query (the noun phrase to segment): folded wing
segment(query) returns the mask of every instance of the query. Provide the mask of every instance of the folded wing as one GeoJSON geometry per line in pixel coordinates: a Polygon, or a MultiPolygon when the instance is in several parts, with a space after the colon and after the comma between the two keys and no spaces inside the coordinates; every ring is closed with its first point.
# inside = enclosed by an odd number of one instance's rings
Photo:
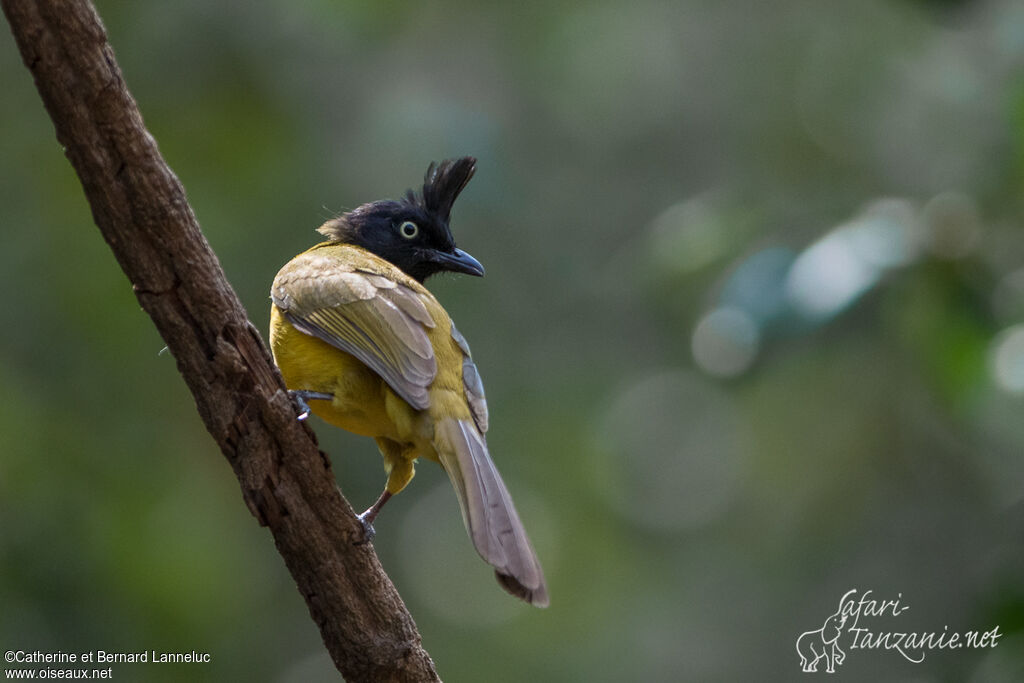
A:
{"type": "Polygon", "coordinates": [[[428,388],[437,374],[437,362],[425,329],[434,327],[435,323],[417,292],[411,288],[375,273],[350,267],[338,260],[311,252],[306,259],[297,259],[278,275],[272,289],[272,300],[294,327],[356,357],[384,379],[395,392],[416,409],[425,409],[429,404],[428,388]]]}

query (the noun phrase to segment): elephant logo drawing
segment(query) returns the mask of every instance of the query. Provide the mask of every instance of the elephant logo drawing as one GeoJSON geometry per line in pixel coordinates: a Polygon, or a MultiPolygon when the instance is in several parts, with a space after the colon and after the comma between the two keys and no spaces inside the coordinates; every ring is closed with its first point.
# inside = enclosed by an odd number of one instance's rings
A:
{"type": "Polygon", "coordinates": [[[820,661],[824,660],[827,673],[834,673],[836,665],[841,665],[845,659],[846,654],[839,646],[839,642],[847,617],[841,606],[839,610],[827,618],[821,628],[802,633],[796,641],[796,649],[803,672],[816,672],[820,661]]]}

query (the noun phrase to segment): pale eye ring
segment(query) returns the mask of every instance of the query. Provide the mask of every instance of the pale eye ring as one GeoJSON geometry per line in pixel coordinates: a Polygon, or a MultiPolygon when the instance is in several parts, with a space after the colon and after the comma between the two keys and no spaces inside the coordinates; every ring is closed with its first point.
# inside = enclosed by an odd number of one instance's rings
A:
{"type": "Polygon", "coordinates": [[[419,233],[419,227],[414,223],[410,221],[404,221],[399,227],[399,231],[402,236],[407,239],[414,239],[419,233]]]}

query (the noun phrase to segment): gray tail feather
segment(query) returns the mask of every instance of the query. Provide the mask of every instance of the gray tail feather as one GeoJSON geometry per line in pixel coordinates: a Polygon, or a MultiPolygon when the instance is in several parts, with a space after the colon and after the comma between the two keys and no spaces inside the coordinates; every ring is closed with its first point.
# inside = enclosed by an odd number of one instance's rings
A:
{"type": "Polygon", "coordinates": [[[547,607],[549,600],[543,572],[507,489],[490,457],[483,437],[471,421],[445,418],[435,428],[435,447],[456,491],[465,525],[477,551],[494,568],[499,584],[511,594],[535,606],[547,607]]]}

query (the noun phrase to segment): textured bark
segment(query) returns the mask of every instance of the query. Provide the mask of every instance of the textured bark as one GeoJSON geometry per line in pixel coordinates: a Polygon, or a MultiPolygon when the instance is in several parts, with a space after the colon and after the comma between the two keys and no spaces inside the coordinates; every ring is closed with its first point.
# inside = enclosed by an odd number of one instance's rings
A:
{"type": "Polygon", "coordinates": [[[96,223],[131,282],[141,306],[151,316],[192,393],[203,422],[236,472],[245,502],[258,521],[269,528],[339,671],[350,681],[404,681],[439,680],[412,619],[370,546],[353,544],[363,534],[350,506],[340,495],[327,457],[319,450],[311,431],[296,419],[296,413],[266,349],[203,236],[180,183],[160,155],[125,84],[96,11],[87,0],[0,0],[20,51],[56,129],[56,135],[82,183],[96,223]]]}

